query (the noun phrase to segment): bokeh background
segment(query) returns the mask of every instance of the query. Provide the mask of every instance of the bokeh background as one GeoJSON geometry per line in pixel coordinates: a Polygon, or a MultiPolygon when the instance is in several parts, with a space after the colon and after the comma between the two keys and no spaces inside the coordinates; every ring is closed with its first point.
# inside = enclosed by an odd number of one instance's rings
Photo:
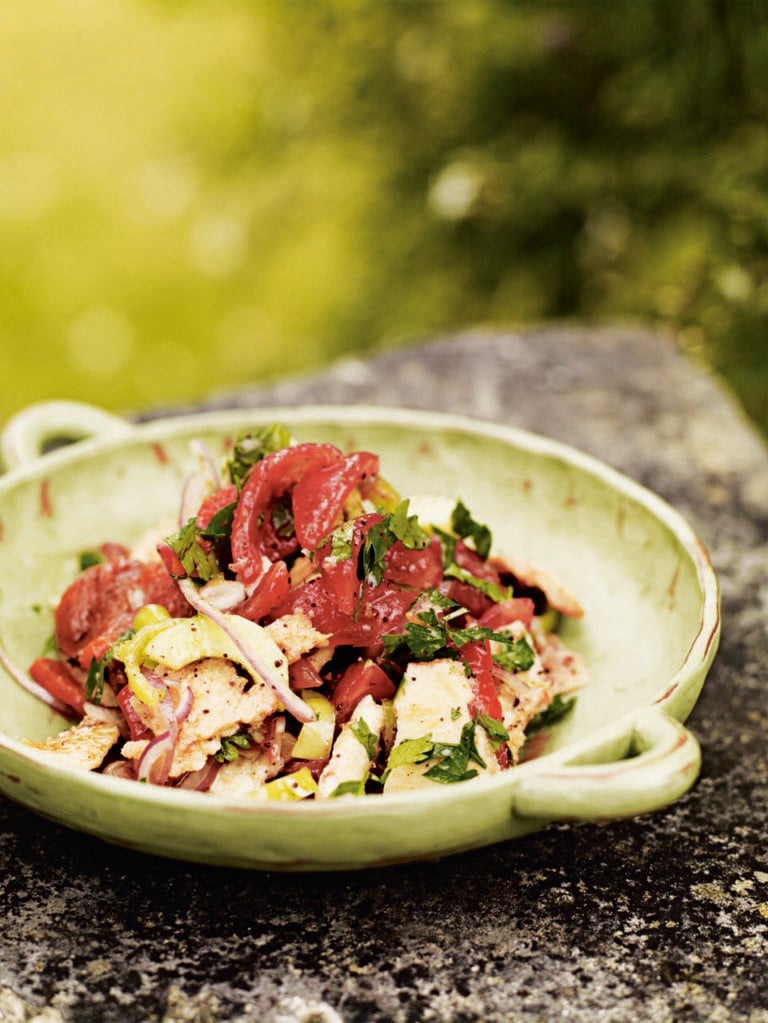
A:
{"type": "Polygon", "coordinates": [[[662,330],[729,380],[760,427],[768,429],[768,4],[761,0],[142,0],[10,0],[0,9],[0,421],[33,400],[78,397],[122,412],[193,401],[211,393],[309,371],[333,359],[482,323],[512,328],[554,319],[584,322],[640,321],[662,330]]]}

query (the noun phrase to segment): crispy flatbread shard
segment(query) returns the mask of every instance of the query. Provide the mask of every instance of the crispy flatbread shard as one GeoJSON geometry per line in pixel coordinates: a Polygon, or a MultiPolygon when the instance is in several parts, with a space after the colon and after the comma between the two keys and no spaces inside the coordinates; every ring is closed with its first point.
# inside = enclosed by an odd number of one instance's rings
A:
{"type": "Polygon", "coordinates": [[[365,780],[371,764],[367,750],[355,733],[355,727],[364,721],[375,741],[375,748],[378,752],[386,724],[384,708],[375,702],[371,695],[367,695],[362,699],[353,712],[349,722],[343,726],[335,741],[329,761],[323,770],[318,781],[318,793],[321,798],[331,796],[339,785],[349,782],[361,782],[365,780]]]}
{"type": "Polygon", "coordinates": [[[576,598],[553,572],[541,565],[520,556],[505,553],[500,557],[491,559],[492,563],[503,570],[508,570],[523,587],[541,590],[550,607],[567,616],[579,618],[583,616],[584,610],[576,598]]]}
{"type": "MultiPolygon", "coordinates": [[[[230,661],[222,658],[207,658],[178,669],[167,669],[161,673],[174,703],[178,704],[184,690],[188,687],[192,690],[193,702],[188,716],[180,725],[170,777],[174,778],[203,767],[208,756],[218,751],[222,739],[235,733],[243,727],[251,728],[259,725],[270,715],[281,709],[281,703],[265,683],[255,683],[242,675],[230,661]]],[[[132,706],[144,725],[157,735],[166,728],[161,711],[158,707],[150,707],[134,696],[132,706]]],[[[123,756],[129,759],[139,759],[147,741],[139,740],[124,744],[123,756]]]]}
{"type": "Polygon", "coordinates": [[[305,655],[317,649],[321,649],[328,646],[329,635],[319,632],[314,626],[305,612],[298,611],[279,618],[265,627],[265,630],[285,655],[290,665],[305,655]]]}
{"type": "MultiPolygon", "coordinates": [[[[472,682],[459,661],[448,659],[439,659],[427,663],[415,662],[408,665],[394,702],[397,718],[395,747],[403,741],[428,736],[435,741],[456,744],[460,741],[463,727],[472,720],[471,707],[474,701],[472,682]]],[[[395,767],[388,776],[383,789],[387,793],[429,787],[437,783],[425,776],[433,761],[420,763],[408,763],[395,767]]],[[[490,739],[482,727],[474,733],[477,748],[485,764],[485,768],[473,762],[471,767],[479,773],[497,773],[500,769],[490,739]]]]}
{"type": "Polygon", "coordinates": [[[589,674],[585,662],[579,654],[565,646],[555,634],[547,634],[538,646],[538,650],[542,672],[548,676],[552,695],[569,693],[586,685],[589,680],[589,674]]]}
{"type": "Polygon", "coordinates": [[[117,741],[119,734],[118,728],[111,723],[86,716],[76,725],[40,743],[29,741],[25,741],[26,745],[65,761],[72,766],[80,767],[86,770],[94,770],[100,767],[108,753],[117,741]]]}
{"type": "Polygon", "coordinates": [[[264,784],[278,773],[284,765],[282,759],[274,759],[269,750],[258,749],[254,750],[241,750],[235,760],[222,765],[210,787],[210,791],[218,795],[233,798],[249,796],[263,788],[264,784]]]}

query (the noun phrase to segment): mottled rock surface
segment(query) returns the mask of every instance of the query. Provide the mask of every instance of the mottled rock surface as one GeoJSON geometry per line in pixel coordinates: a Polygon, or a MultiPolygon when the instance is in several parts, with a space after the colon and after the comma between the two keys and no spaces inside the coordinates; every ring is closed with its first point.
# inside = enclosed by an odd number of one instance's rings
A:
{"type": "Polygon", "coordinates": [[[131,1023],[193,1021],[197,1023],[498,1023],[564,1020],[592,1023],[768,1022],[768,527],[768,457],[765,446],[721,384],[681,356],[666,340],[634,328],[592,330],[563,328],[515,334],[476,332],[337,366],[308,378],[213,399],[210,406],[348,402],[393,404],[458,411],[539,431],[583,448],[658,491],[687,517],[709,549],[722,583],[724,623],[720,652],[689,724],[701,741],[705,763],[696,786],[675,805],[654,815],[602,825],[557,825],[513,843],[433,863],[347,875],[264,875],[168,862],[115,848],[47,822],[6,801],[0,801],[0,1021],[131,1023]]]}

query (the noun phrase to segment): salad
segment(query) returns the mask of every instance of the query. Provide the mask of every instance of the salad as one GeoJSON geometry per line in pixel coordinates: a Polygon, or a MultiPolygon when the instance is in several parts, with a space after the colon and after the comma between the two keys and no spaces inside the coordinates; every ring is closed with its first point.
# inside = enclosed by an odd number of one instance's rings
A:
{"type": "Polygon", "coordinates": [[[400,496],[380,473],[379,456],[367,451],[344,452],[329,443],[296,443],[280,424],[240,436],[220,467],[200,441],[191,442],[198,462],[182,488],[178,520],[133,549],[111,542],[81,554],[81,571],[54,603],[54,634],[47,650],[28,667],[34,691],[74,723],[47,741],[28,744],[78,767],[154,785],[192,789],[251,800],[340,798],[427,788],[509,770],[526,757],[538,726],[568,709],[587,676],[583,661],[556,636],[559,618],[584,614],[578,602],[549,571],[523,558],[495,551],[490,528],[476,520],[461,498],[400,496]]]}

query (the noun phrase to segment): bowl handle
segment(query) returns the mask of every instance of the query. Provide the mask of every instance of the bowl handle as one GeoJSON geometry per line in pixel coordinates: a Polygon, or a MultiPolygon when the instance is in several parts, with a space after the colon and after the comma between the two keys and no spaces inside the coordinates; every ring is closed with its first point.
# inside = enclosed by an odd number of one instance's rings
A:
{"type": "Polygon", "coordinates": [[[555,820],[594,820],[626,817],[657,810],[675,801],[693,785],[701,766],[701,754],[698,741],[690,731],[659,708],[651,707],[638,716],[628,734],[617,760],[615,745],[605,761],[600,760],[600,751],[580,752],[553,766],[534,771],[517,786],[513,809],[517,815],[555,820]]]}
{"type": "Polygon", "coordinates": [[[4,427],[0,436],[0,452],[4,467],[9,470],[28,464],[55,447],[96,436],[121,436],[131,432],[132,428],[127,421],[96,406],[76,401],[58,400],[32,404],[13,416],[4,427]]]}

